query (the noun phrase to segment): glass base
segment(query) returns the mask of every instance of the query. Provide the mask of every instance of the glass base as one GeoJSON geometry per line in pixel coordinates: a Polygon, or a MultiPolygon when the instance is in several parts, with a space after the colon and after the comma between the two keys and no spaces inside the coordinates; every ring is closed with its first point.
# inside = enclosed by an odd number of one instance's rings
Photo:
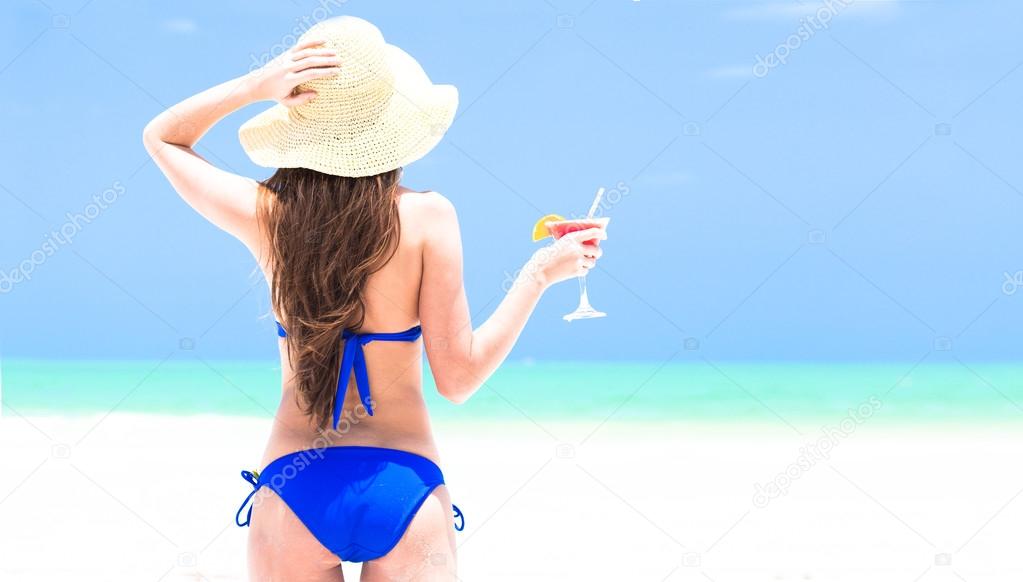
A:
{"type": "Polygon", "coordinates": [[[563,319],[570,322],[579,319],[585,319],[605,317],[608,314],[596,310],[591,307],[584,309],[580,309],[568,314],[564,315],[563,319]]]}
{"type": "Polygon", "coordinates": [[[586,278],[585,274],[577,278],[579,283],[580,291],[580,300],[576,310],[563,316],[564,320],[570,322],[579,319],[587,319],[604,317],[608,314],[596,310],[589,304],[588,295],[586,289],[586,278]]]}

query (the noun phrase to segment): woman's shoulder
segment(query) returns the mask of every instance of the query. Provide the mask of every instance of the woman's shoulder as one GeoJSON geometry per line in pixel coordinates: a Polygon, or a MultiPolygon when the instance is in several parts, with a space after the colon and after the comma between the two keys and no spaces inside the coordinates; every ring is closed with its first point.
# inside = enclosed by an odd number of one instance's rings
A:
{"type": "Polygon", "coordinates": [[[403,232],[409,235],[408,239],[411,244],[420,245],[434,245],[447,241],[452,237],[458,237],[459,227],[454,205],[440,193],[430,190],[417,192],[403,187],[399,200],[399,209],[403,232]]]}
{"type": "Polygon", "coordinates": [[[405,211],[431,218],[440,218],[446,216],[453,216],[456,209],[450,200],[438,192],[433,190],[417,191],[401,187],[399,202],[400,207],[405,211]]]}

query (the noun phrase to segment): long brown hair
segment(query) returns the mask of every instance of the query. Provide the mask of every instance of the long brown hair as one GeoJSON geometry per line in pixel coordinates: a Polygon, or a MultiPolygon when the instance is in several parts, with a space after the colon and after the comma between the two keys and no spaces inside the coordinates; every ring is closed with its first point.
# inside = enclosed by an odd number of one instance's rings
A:
{"type": "MultiPolygon", "coordinates": [[[[369,276],[384,266],[397,250],[400,226],[395,194],[401,174],[400,169],[369,177],[355,178],[335,176],[304,168],[281,168],[263,182],[256,218],[269,243],[269,263],[272,275],[271,300],[274,311],[285,319],[281,322],[287,333],[288,356],[296,375],[299,404],[322,428],[332,416],[344,329],[359,330],[366,314],[363,294],[369,276]]],[[[344,391],[336,397],[344,398],[344,391]]]]}

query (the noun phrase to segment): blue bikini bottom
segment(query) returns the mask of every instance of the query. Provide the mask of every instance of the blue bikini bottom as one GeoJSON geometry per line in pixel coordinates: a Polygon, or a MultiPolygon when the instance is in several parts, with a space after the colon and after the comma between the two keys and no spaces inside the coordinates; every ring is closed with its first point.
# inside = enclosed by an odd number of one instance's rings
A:
{"type": "MultiPolygon", "coordinates": [[[[440,468],[427,458],[409,452],[386,448],[359,446],[338,446],[294,452],[274,460],[259,474],[243,470],[242,475],[254,488],[236,513],[236,525],[247,526],[251,522],[252,506],[248,508],[246,520],[241,522],[241,515],[260,486],[267,486],[280,497],[320,543],[344,561],[363,562],[383,557],[397,544],[419,509],[435,488],[445,482],[440,468]]],[[[464,528],[464,518],[456,505],[452,507],[460,523],[454,527],[460,531],[464,528]]]]}

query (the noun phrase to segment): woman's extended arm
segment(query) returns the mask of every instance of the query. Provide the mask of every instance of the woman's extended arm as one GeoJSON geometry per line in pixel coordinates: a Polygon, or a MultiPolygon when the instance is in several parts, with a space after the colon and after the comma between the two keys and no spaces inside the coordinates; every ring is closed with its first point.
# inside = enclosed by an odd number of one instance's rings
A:
{"type": "Polygon", "coordinates": [[[423,249],[423,279],[420,294],[420,313],[427,355],[438,390],[445,398],[457,403],[466,401],[499,366],[511,350],[543,292],[552,284],[583,274],[594,265],[601,252],[598,246],[584,245],[582,241],[607,238],[604,229],[591,229],[571,233],[535,253],[518,274],[514,282],[493,314],[474,331],[462,280],[462,250],[457,218],[453,205],[439,195],[432,195],[428,218],[431,228],[423,249]]]}
{"type": "Polygon", "coordinates": [[[315,96],[313,92],[293,93],[297,86],[310,80],[335,74],[339,71],[337,55],[333,51],[313,48],[322,43],[310,42],[295,47],[257,71],[210,88],[177,104],[160,114],[147,125],[143,133],[143,141],[148,152],[183,199],[205,218],[248,244],[254,240],[257,181],[215,167],[200,156],[192,149],[204,134],[223,117],[244,106],[262,100],[276,100],[287,106],[300,105],[315,96]]]}

